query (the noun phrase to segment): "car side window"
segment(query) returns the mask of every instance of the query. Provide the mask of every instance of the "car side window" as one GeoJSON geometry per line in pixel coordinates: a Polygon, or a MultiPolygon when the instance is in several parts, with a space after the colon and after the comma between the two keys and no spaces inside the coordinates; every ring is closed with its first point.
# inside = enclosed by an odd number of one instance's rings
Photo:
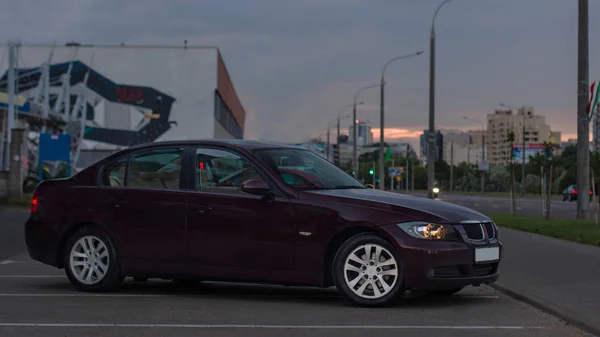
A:
{"type": "Polygon", "coordinates": [[[110,163],[103,168],[102,173],[102,186],[121,187],[125,187],[125,181],[127,165],[128,161],[127,158],[121,158],[117,160],[110,163]]]}
{"type": "Polygon", "coordinates": [[[128,172],[127,187],[147,189],[179,189],[182,169],[182,161],[184,152],[184,148],[159,148],[145,151],[132,155],[128,172]]]}
{"type": "Polygon", "coordinates": [[[223,193],[242,193],[241,188],[242,184],[249,180],[262,180],[259,174],[256,170],[247,160],[232,152],[217,149],[207,148],[197,148],[196,153],[195,178],[196,190],[208,192],[223,193]]]}

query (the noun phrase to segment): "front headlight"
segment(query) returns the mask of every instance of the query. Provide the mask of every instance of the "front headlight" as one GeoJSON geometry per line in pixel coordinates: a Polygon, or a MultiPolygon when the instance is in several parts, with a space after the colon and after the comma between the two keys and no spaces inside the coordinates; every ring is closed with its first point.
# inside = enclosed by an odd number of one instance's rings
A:
{"type": "Polygon", "coordinates": [[[439,188],[435,187],[432,189],[434,193],[439,193],[439,188]]]}
{"type": "Polygon", "coordinates": [[[400,223],[396,225],[408,234],[416,238],[422,239],[433,240],[454,241],[458,240],[458,236],[452,225],[444,224],[446,225],[417,221],[419,222],[410,222],[400,223]]]}

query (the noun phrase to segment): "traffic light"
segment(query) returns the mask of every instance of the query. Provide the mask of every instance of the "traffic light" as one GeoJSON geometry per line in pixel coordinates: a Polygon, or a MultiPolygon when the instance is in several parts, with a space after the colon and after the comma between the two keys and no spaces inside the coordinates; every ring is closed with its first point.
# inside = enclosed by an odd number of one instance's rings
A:
{"type": "Polygon", "coordinates": [[[374,174],[374,170],[372,169],[370,169],[369,172],[370,175],[373,175],[374,174]]]}
{"type": "Polygon", "coordinates": [[[340,165],[340,154],[339,149],[336,143],[332,145],[333,151],[333,161],[334,165],[335,165],[339,167],[340,165]]]}

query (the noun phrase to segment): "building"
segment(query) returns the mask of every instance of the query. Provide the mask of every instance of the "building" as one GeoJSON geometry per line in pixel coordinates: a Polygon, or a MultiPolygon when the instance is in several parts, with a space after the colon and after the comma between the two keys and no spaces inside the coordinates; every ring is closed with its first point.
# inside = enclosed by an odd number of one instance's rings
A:
{"type": "MultiPolygon", "coordinates": [[[[17,93],[32,100],[39,96],[39,90],[49,97],[48,101],[52,104],[61,98],[60,88],[52,84],[65,78],[71,79],[67,92],[71,92],[68,102],[73,106],[77,96],[73,93],[85,91],[83,149],[115,149],[153,141],[213,138],[243,138],[246,114],[218,48],[185,46],[176,47],[102,46],[71,44],[65,46],[37,45],[18,45],[19,62],[16,71],[18,80],[17,93]],[[43,88],[42,77],[47,72],[50,79],[50,88],[43,88]]],[[[0,90],[6,92],[6,75],[7,63],[2,63],[0,69],[2,74],[0,90]]],[[[65,108],[61,107],[57,113],[69,120],[68,103],[65,108]]],[[[0,54],[5,54],[7,46],[1,46],[0,54]]]]}
{"type": "Polygon", "coordinates": [[[488,123],[486,139],[487,158],[491,165],[506,165],[511,159],[511,155],[516,162],[521,162],[522,155],[523,141],[525,144],[525,157],[526,163],[529,156],[534,155],[539,152],[544,142],[555,141],[559,145],[561,136],[559,132],[551,132],[550,127],[546,122],[545,116],[534,114],[534,107],[521,107],[515,115],[511,109],[505,110],[497,110],[492,114],[488,114],[488,123]],[[507,137],[509,131],[514,131],[515,141],[511,150],[507,137]]]}
{"type": "MultiPolygon", "coordinates": [[[[437,130],[435,133],[435,139],[434,143],[436,147],[435,152],[435,160],[439,160],[443,158],[443,147],[444,137],[441,131],[437,130]]],[[[420,137],[420,155],[423,161],[426,162],[428,157],[428,144],[429,146],[428,139],[429,131],[425,129],[420,137]]]]}
{"type": "MultiPolygon", "coordinates": [[[[370,123],[361,120],[357,120],[357,145],[363,145],[361,146],[368,145],[373,143],[373,138],[372,127],[370,123]]],[[[352,125],[349,128],[349,141],[352,142],[353,140],[354,129],[352,125]]]]}

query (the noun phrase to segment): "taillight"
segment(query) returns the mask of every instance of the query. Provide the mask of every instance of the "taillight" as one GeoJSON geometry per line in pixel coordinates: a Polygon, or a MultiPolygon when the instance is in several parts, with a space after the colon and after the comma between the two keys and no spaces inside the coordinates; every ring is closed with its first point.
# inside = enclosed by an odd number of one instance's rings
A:
{"type": "Polygon", "coordinates": [[[572,190],[572,194],[577,194],[578,193],[577,190],[572,190]]]}
{"type": "Polygon", "coordinates": [[[37,194],[38,193],[34,191],[33,196],[31,202],[31,204],[30,209],[31,213],[36,213],[38,209],[39,203],[39,199],[37,194]]]}

